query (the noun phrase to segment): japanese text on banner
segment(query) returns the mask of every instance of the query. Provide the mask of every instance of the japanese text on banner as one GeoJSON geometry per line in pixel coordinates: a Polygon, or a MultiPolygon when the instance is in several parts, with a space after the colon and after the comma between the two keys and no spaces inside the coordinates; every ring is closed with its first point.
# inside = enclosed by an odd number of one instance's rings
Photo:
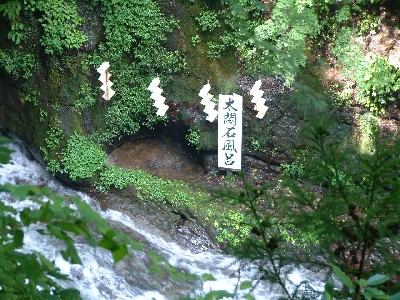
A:
{"type": "Polygon", "coordinates": [[[234,94],[232,95],[219,95],[218,124],[218,168],[237,171],[241,170],[242,135],[242,108],[243,98],[239,95],[234,94]]]}

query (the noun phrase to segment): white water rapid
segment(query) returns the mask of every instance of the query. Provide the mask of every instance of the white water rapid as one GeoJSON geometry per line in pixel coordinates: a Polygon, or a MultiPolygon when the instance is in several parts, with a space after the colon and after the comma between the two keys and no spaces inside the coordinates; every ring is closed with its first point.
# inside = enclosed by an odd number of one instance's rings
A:
{"type": "MultiPolygon", "coordinates": [[[[87,202],[114,226],[126,232],[135,232],[135,236],[139,236],[174,267],[200,276],[204,274],[212,274],[216,280],[200,283],[196,286],[188,288],[188,295],[203,295],[211,290],[225,290],[229,292],[235,292],[238,283],[248,280],[252,280],[253,270],[237,272],[238,266],[235,257],[225,255],[219,252],[204,252],[195,254],[164,238],[162,234],[157,234],[157,230],[148,230],[148,226],[143,226],[143,220],[139,221],[124,212],[109,209],[101,211],[96,200],[87,195],[64,186],[47,173],[43,167],[28,157],[17,143],[13,143],[9,147],[15,151],[12,156],[12,162],[0,168],[0,184],[8,182],[15,184],[47,185],[54,191],[63,195],[77,195],[87,202]]],[[[24,251],[39,251],[55,262],[62,272],[70,277],[72,281],[60,282],[61,285],[78,289],[84,299],[90,300],[105,299],[115,300],[122,299],[175,299],[168,291],[174,283],[171,281],[155,285],[151,283],[145,272],[138,268],[144,265],[137,262],[141,257],[140,253],[135,254],[135,263],[123,260],[114,266],[111,255],[103,249],[94,250],[85,244],[77,241],[77,249],[84,265],[72,265],[63,260],[59,252],[62,246],[60,242],[38,234],[34,228],[26,228],[24,240],[25,246],[24,251]],[[157,287],[170,286],[163,288],[153,288],[157,287]]],[[[256,299],[277,299],[281,296],[279,288],[272,285],[268,287],[263,283],[257,285],[252,293],[256,299]]],[[[297,285],[305,278],[311,276],[315,278],[316,274],[311,274],[305,270],[294,269],[288,278],[297,285]]],[[[0,198],[18,209],[22,205],[29,205],[28,201],[19,202],[4,193],[0,193],[0,198]]],[[[241,291],[238,289],[237,299],[242,299],[248,290],[241,291]]],[[[317,282],[312,285],[316,289],[321,289],[321,282],[317,282]]]]}

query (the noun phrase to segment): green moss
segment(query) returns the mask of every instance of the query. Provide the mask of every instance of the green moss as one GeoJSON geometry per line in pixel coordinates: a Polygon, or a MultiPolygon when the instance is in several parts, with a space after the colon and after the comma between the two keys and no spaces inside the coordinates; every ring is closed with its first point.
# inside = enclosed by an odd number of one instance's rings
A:
{"type": "Polygon", "coordinates": [[[203,32],[194,18],[201,16],[202,9],[200,5],[192,5],[183,0],[179,0],[177,4],[177,11],[176,16],[180,25],[180,30],[175,32],[170,40],[178,43],[174,46],[181,49],[187,63],[187,73],[177,76],[173,76],[172,83],[167,86],[166,90],[174,101],[179,102],[184,102],[199,103],[201,99],[198,94],[203,85],[209,80],[212,88],[211,92],[216,96],[220,93],[225,93],[229,94],[237,92],[237,82],[238,64],[237,59],[233,50],[224,52],[220,59],[214,60],[207,58],[207,54],[208,48],[207,43],[211,41],[215,43],[220,43],[219,38],[227,27],[222,27],[217,29],[212,32],[203,32]],[[192,40],[192,36],[199,36],[199,42],[193,45],[192,40]]]}

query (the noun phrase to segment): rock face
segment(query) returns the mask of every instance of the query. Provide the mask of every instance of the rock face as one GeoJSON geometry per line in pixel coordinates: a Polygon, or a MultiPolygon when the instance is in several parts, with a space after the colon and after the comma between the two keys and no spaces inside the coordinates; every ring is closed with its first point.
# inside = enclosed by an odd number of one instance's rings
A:
{"type": "Polygon", "coordinates": [[[177,235],[177,241],[181,244],[186,248],[190,249],[195,253],[201,252],[209,250],[217,250],[219,249],[210,238],[204,228],[197,223],[191,220],[185,219],[179,219],[175,224],[177,235]]]}
{"type": "Polygon", "coordinates": [[[19,89],[17,87],[15,82],[10,78],[4,74],[0,73],[0,125],[4,127],[7,130],[15,134],[25,142],[37,160],[43,162],[42,156],[40,154],[39,148],[41,144],[39,141],[45,139],[47,128],[38,122],[37,114],[39,110],[25,101],[24,93],[19,89]]]}
{"type": "MultiPolygon", "coordinates": [[[[198,223],[195,219],[189,218],[182,212],[178,212],[171,207],[150,203],[143,203],[137,200],[135,196],[136,192],[134,188],[127,188],[123,190],[114,190],[108,193],[97,194],[92,194],[99,202],[103,210],[110,209],[121,211],[129,215],[136,223],[144,228],[147,228],[149,232],[154,232],[158,236],[162,236],[165,240],[177,243],[182,247],[191,251],[197,253],[209,250],[218,250],[219,248],[202,225],[198,223]]],[[[139,242],[145,242],[140,235],[136,234],[132,236],[139,242]]]]}
{"type": "MultiPolygon", "coordinates": [[[[0,77],[0,124],[17,135],[29,145],[37,160],[47,164],[51,159],[60,160],[60,155],[67,144],[68,138],[75,131],[87,136],[95,137],[104,132],[107,125],[104,119],[111,109],[120,111],[121,118],[130,118],[123,114],[124,107],[119,108],[116,102],[106,103],[102,100],[95,68],[86,64],[104,37],[100,10],[89,9],[87,4],[81,2],[79,8],[81,14],[85,16],[85,22],[82,29],[89,38],[79,50],[68,51],[60,56],[47,56],[38,42],[40,38],[39,31],[32,35],[22,50],[22,54],[30,53],[36,57],[37,63],[33,69],[33,75],[29,79],[15,78],[3,72],[0,77]],[[56,130],[62,130],[62,136],[54,136],[56,130]]],[[[232,52],[220,60],[207,60],[202,44],[191,46],[190,37],[195,32],[194,16],[200,11],[194,6],[183,3],[171,5],[163,2],[162,6],[187,25],[172,34],[168,43],[178,45],[183,52],[192,73],[197,73],[196,77],[179,74],[174,77],[169,87],[165,87],[167,102],[171,107],[169,111],[170,121],[166,126],[172,128],[181,127],[178,131],[183,141],[188,127],[198,129],[201,133],[200,141],[204,150],[201,154],[205,154],[203,161],[209,171],[216,171],[216,164],[209,164],[209,158],[217,154],[217,125],[206,121],[200,105],[200,98],[197,94],[207,78],[212,79],[212,91],[217,97],[218,93],[241,93],[244,97],[244,131],[243,142],[244,168],[249,170],[260,166],[260,160],[268,163],[262,168],[270,170],[269,163],[275,164],[290,160],[292,150],[299,144],[298,135],[299,116],[296,111],[296,106],[289,96],[290,92],[279,79],[262,77],[265,94],[269,110],[263,120],[256,119],[248,93],[256,78],[238,75],[237,59],[232,52]]],[[[120,140],[110,147],[105,147],[105,151],[110,151],[122,141],[141,136],[142,132],[120,136],[120,140]]],[[[157,172],[160,166],[149,160],[147,168],[157,172]]],[[[175,169],[184,170],[188,164],[180,159],[180,165],[175,162],[175,169]]],[[[10,46],[5,35],[0,36],[0,42],[10,46]]],[[[117,93],[121,93],[116,81],[115,88],[117,93]]],[[[152,133],[160,137],[164,131],[152,133]]],[[[201,165],[196,172],[200,174],[202,170],[201,165]]],[[[183,178],[188,177],[181,171],[183,178]]],[[[116,160],[124,158],[122,154],[116,160]]],[[[120,166],[126,162],[118,162],[120,166]]]]}

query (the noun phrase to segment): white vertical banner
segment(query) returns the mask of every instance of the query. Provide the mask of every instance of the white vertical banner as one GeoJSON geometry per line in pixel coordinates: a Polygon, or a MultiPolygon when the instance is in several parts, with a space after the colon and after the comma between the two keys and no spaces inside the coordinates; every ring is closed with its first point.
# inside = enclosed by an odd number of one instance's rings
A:
{"type": "Polygon", "coordinates": [[[237,171],[241,171],[242,141],[242,110],[243,100],[242,96],[236,94],[230,95],[223,95],[219,94],[218,119],[218,168],[223,169],[237,171]]]}

